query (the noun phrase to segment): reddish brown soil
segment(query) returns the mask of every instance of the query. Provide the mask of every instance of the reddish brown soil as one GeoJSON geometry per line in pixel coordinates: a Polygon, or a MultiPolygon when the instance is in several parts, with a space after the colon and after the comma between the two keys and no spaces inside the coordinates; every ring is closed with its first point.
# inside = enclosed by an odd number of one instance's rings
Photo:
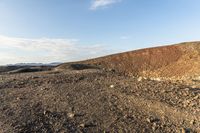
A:
{"type": "Polygon", "coordinates": [[[177,61],[182,55],[182,51],[176,46],[166,46],[168,47],[163,47],[155,48],[145,49],[134,51],[123,53],[117,54],[99,58],[86,61],[83,62],[85,63],[97,65],[98,65],[106,67],[110,69],[114,69],[120,72],[135,74],[137,74],[145,70],[154,70],[164,66],[169,65],[169,64],[177,61]]]}
{"type": "MultiPolygon", "coordinates": [[[[97,65],[97,66],[109,69],[111,70],[112,69],[118,72],[122,73],[126,75],[143,76],[151,78],[166,78],[178,80],[183,79],[188,80],[188,78],[200,76],[198,73],[200,73],[200,42],[193,42],[189,43],[184,43],[176,45],[167,46],[159,47],[144,49],[133,51],[117,54],[112,55],[80,62],[80,63],[97,65]]],[[[58,67],[60,69],[64,68],[69,64],[64,64],[58,67]]]]}

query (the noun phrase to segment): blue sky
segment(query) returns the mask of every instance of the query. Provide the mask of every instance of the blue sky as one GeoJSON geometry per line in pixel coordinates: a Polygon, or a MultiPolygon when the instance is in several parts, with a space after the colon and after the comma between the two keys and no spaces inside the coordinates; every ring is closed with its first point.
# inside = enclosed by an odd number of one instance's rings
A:
{"type": "Polygon", "coordinates": [[[188,41],[193,41],[200,40],[200,7],[199,9],[200,1],[198,0],[0,0],[0,65],[21,62],[43,62],[72,61],[91,58],[118,52],[147,47],[157,46],[188,41]]]}

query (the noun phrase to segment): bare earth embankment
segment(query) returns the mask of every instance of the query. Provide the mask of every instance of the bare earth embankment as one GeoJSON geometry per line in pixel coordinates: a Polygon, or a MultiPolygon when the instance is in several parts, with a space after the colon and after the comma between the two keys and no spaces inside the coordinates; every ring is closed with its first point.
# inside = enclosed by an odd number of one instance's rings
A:
{"type": "Polygon", "coordinates": [[[51,133],[98,132],[114,132],[157,133],[196,132],[200,132],[200,88],[193,86],[198,86],[199,58],[199,43],[191,43],[193,44],[175,45],[171,46],[141,50],[104,57],[92,60],[75,63],[69,63],[61,65],[50,71],[34,72],[25,73],[21,72],[0,75],[0,133],[51,133]]]}
{"type": "MultiPolygon", "coordinates": [[[[144,77],[154,79],[172,80],[176,81],[178,80],[187,81],[200,80],[200,42],[191,42],[189,43],[183,43],[175,45],[159,47],[143,49],[139,50],[122,53],[94,59],[81,62],[82,63],[87,64],[91,64],[101,66],[108,69],[112,69],[125,75],[141,76],[144,77]]],[[[60,66],[61,69],[66,67],[67,65],[64,64],[60,66]]]]}

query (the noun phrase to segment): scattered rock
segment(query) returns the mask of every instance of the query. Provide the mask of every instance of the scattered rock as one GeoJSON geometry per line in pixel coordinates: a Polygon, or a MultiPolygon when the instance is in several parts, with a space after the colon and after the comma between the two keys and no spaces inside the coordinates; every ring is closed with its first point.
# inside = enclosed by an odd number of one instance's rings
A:
{"type": "Polygon", "coordinates": [[[41,78],[38,76],[33,76],[30,78],[35,79],[41,78]]]}
{"type": "Polygon", "coordinates": [[[141,77],[140,77],[137,79],[139,82],[142,81],[143,78],[141,77]]]}
{"type": "Polygon", "coordinates": [[[157,127],[157,124],[155,123],[153,123],[152,130],[155,131],[157,127]]]}
{"type": "Polygon", "coordinates": [[[152,116],[146,119],[147,121],[147,122],[151,123],[155,123],[160,121],[161,120],[155,117],[152,116]]]}
{"type": "Polygon", "coordinates": [[[47,113],[47,111],[44,111],[43,114],[46,115],[47,113]]]}
{"type": "Polygon", "coordinates": [[[114,88],[115,86],[114,85],[110,85],[110,88],[114,88]]]}
{"type": "Polygon", "coordinates": [[[84,80],[85,77],[81,76],[81,78],[80,76],[78,80],[84,80]]]}
{"type": "Polygon", "coordinates": [[[85,123],[84,125],[83,123],[79,125],[79,127],[84,128],[85,127],[85,123]]]}
{"type": "Polygon", "coordinates": [[[18,100],[19,100],[23,99],[20,97],[15,98],[18,100]]]}
{"type": "Polygon", "coordinates": [[[161,81],[161,79],[157,77],[158,78],[149,78],[152,80],[157,81],[161,81]]]}
{"type": "Polygon", "coordinates": [[[180,131],[180,133],[192,133],[191,129],[189,128],[181,128],[180,131]]]}
{"type": "Polygon", "coordinates": [[[195,123],[195,120],[191,120],[190,123],[192,125],[196,124],[195,123]]]}
{"type": "Polygon", "coordinates": [[[74,118],[75,114],[73,113],[69,113],[66,115],[70,118],[74,118]]]}
{"type": "Polygon", "coordinates": [[[40,89],[42,90],[40,91],[47,90],[49,89],[44,87],[40,89]]]}
{"type": "Polygon", "coordinates": [[[189,88],[185,88],[185,91],[189,91],[190,89],[189,88]]]}

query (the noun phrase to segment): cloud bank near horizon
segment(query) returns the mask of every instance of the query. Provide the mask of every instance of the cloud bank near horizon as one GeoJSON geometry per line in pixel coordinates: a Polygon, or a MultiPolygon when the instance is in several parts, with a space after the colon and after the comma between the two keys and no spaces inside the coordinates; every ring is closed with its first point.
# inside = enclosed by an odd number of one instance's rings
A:
{"type": "Polygon", "coordinates": [[[108,6],[116,3],[121,2],[121,0],[93,0],[92,4],[90,8],[92,10],[96,10],[100,8],[104,8],[108,6]]]}
{"type": "Polygon", "coordinates": [[[39,38],[35,39],[25,38],[20,38],[4,36],[0,35],[0,65],[12,64],[19,63],[43,63],[58,62],[62,62],[75,61],[87,59],[105,55],[109,54],[113,51],[106,48],[105,46],[101,45],[90,45],[86,46],[80,45],[78,40],[74,39],[66,39],[44,38],[39,38]]]}

